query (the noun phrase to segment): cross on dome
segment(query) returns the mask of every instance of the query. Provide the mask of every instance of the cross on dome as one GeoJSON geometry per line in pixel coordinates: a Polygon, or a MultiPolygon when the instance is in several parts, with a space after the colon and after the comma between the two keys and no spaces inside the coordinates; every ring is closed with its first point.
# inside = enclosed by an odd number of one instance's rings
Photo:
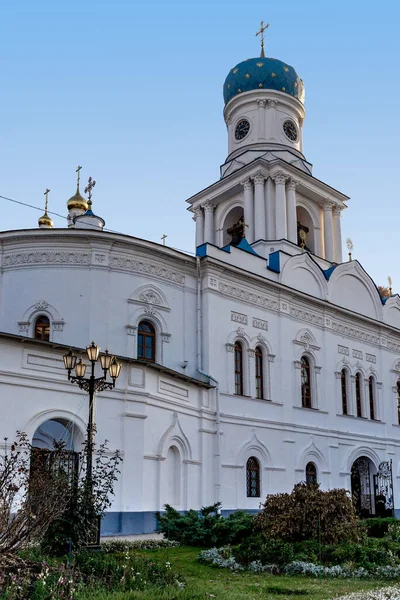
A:
{"type": "Polygon", "coordinates": [[[261,37],[261,52],[260,57],[264,58],[265,57],[264,44],[264,32],[268,29],[270,25],[268,23],[264,25],[264,21],[262,19],[260,25],[260,30],[255,34],[256,36],[260,35],[261,37]]]}

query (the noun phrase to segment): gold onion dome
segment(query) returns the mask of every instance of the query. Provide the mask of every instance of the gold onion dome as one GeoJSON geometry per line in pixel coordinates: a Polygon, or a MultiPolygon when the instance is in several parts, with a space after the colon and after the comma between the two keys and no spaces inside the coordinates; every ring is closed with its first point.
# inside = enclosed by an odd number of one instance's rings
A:
{"type": "Polygon", "coordinates": [[[79,186],[78,184],[77,189],[75,195],[74,195],[68,200],[67,205],[68,210],[77,209],[78,209],[82,210],[86,212],[88,208],[87,200],[83,197],[81,195],[79,190],[79,186]]]}
{"type": "Polygon", "coordinates": [[[49,216],[46,209],[44,214],[38,219],[38,223],[39,227],[46,228],[52,228],[54,224],[53,225],[53,220],[49,216]]]}

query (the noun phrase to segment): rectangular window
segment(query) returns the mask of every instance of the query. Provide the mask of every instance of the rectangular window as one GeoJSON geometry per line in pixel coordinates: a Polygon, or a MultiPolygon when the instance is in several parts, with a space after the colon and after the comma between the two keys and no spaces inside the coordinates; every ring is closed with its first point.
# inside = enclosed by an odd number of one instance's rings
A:
{"type": "Polygon", "coordinates": [[[235,395],[243,395],[243,358],[242,345],[237,341],[234,347],[235,373],[235,395]]]}
{"type": "Polygon", "coordinates": [[[261,348],[256,348],[255,355],[256,377],[256,399],[264,399],[263,378],[263,354],[261,348]]]}

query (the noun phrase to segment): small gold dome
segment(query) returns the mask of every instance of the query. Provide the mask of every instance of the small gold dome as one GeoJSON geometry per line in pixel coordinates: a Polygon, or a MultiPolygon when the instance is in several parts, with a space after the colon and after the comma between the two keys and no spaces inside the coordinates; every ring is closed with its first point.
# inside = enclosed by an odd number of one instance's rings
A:
{"type": "Polygon", "coordinates": [[[46,210],[44,214],[38,220],[38,224],[40,228],[52,228],[53,226],[53,221],[49,216],[46,210]]]}
{"type": "Polygon", "coordinates": [[[81,195],[79,190],[79,186],[78,185],[75,195],[73,196],[68,200],[67,205],[68,210],[77,209],[84,210],[82,211],[87,211],[88,207],[87,200],[83,197],[81,195]]]}

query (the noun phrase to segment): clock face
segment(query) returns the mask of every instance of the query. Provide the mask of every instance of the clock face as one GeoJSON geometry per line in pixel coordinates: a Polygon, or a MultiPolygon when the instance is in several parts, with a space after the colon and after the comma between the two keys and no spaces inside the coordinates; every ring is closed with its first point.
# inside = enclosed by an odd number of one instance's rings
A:
{"type": "Polygon", "coordinates": [[[248,121],[244,119],[242,119],[237,123],[235,131],[235,136],[236,140],[241,140],[245,138],[248,134],[250,129],[250,125],[248,121]]]}
{"type": "Polygon", "coordinates": [[[292,121],[288,120],[284,122],[283,127],[284,132],[287,137],[292,141],[296,141],[298,136],[296,127],[292,121]]]}

